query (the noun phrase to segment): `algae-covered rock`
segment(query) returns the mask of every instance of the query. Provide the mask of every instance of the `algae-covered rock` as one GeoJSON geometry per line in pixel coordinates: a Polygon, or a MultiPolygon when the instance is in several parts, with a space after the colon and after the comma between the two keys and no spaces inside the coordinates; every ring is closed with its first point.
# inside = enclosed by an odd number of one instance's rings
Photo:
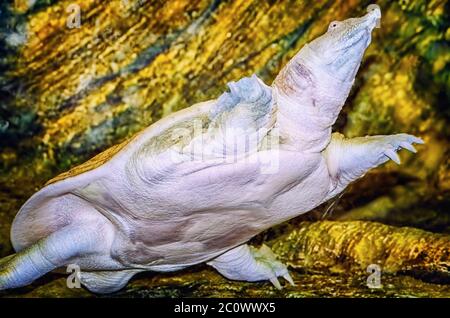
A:
{"type": "MultiPolygon", "coordinates": [[[[16,0],[0,2],[0,257],[11,253],[9,230],[13,217],[23,202],[52,177],[86,160],[110,146],[120,142],[169,113],[217,96],[225,90],[227,82],[255,73],[267,83],[271,82],[280,69],[304,44],[325,31],[329,22],[363,14],[368,5],[367,1],[299,1],[221,0],[126,1],[16,0]]],[[[315,220],[323,217],[324,207],[256,238],[255,243],[270,239],[282,257],[295,257],[298,267],[318,272],[311,276],[294,275],[305,284],[298,289],[276,292],[262,284],[229,283],[210,271],[176,273],[163,279],[144,276],[134,281],[120,296],[190,295],[271,296],[337,295],[362,296],[439,296],[448,292],[447,286],[430,285],[409,277],[403,292],[399,272],[433,281],[446,282],[445,269],[439,262],[449,265],[443,253],[450,231],[449,122],[450,62],[448,1],[376,1],[383,13],[381,28],[376,30],[349,98],[334,128],[350,137],[371,134],[406,132],[422,137],[426,143],[415,156],[401,152],[402,165],[388,164],[375,170],[351,186],[340,199],[333,203],[327,217],[345,222],[300,223],[304,219],[315,220]],[[356,282],[352,275],[342,278],[339,268],[358,273],[371,261],[379,262],[391,276],[392,288],[374,292],[356,282]],[[354,219],[381,222],[396,226],[408,226],[446,234],[433,234],[411,228],[396,228],[368,222],[347,222],[354,219]],[[209,285],[194,283],[203,273],[214,282],[209,285]],[[417,243],[419,252],[408,245],[417,243]],[[339,288],[334,282],[343,281],[339,288]]],[[[62,278],[35,285],[16,295],[31,296],[75,296],[79,291],[67,291],[62,278]]]]}
{"type": "Polygon", "coordinates": [[[52,297],[75,297],[79,298],[108,297],[133,298],[151,298],[168,297],[172,298],[187,297],[237,297],[242,298],[271,297],[287,297],[291,298],[304,297],[365,297],[369,298],[378,297],[450,297],[450,286],[428,283],[406,276],[382,275],[380,288],[368,288],[367,283],[367,276],[327,275],[315,273],[307,274],[292,271],[291,275],[298,286],[294,287],[287,285],[281,290],[277,290],[269,283],[243,283],[229,281],[213,271],[205,269],[197,272],[190,273],[186,272],[163,276],[157,276],[145,275],[134,278],[125,289],[108,296],[95,295],[82,288],[78,289],[69,289],[66,285],[66,279],[62,277],[54,277],[48,282],[9,292],[7,295],[0,293],[0,297],[25,297],[29,298],[52,297]]]}
{"type": "Polygon", "coordinates": [[[347,272],[357,273],[366,272],[369,266],[373,264],[378,265],[383,273],[397,274],[402,273],[425,279],[430,278],[436,282],[450,283],[450,235],[436,234],[417,229],[404,227],[400,228],[373,222],[352,221],[344,222],[320,221],[322,222],[303,222],[295,229],[278,238],[272,246],[272,250],[283,260],[293,267],[311,271],[338,273],[347,272]]]}

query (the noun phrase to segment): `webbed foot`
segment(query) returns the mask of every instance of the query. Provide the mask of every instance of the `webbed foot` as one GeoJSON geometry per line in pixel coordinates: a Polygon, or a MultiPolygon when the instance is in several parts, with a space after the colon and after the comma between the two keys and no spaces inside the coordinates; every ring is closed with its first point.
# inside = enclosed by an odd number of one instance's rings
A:
{"type": "Polygon", "coordinates": [[[286,266],[277,260],[276,256],[269,247],[263,244],[259,249],[249,246],[245,244],[237,247],[221,255],[208,263],[223,275],[228,278],[233,280],[250,281],[260,281],[269,280],[277,289],[281,289],[282,287],[277,277],[282,277],[288,281],[292,286],[296,286],[288,271],[286,266]]]}
{"type": "Polygon", "coordinates": [[[401,163],[400,158],[397,153],[401,148],[406,149],[414,153],[418,151],[413,147],[413,143],[422,144],[425,142],[420,138],[416,137],[412,135],[401,133],[403,134],[390,135],[386,136],[382,136],[378,142],[379,147],[382,154],[396,163],[399,164],[401,163]]]}

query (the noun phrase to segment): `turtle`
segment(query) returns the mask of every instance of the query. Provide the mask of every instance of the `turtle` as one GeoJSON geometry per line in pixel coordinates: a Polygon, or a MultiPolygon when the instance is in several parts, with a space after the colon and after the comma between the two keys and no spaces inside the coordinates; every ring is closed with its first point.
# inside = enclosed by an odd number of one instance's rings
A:
{"type": "Polygon", "coordinates": [[[307,44],[283,67],[271,85],[267,85],[256,75],[228,83],[229,89],[216,99],[199,103],[166,116],[124,142],[107,150],[88,161],[51,180],[23,204],[14,220],[11,229],[11,241],[16,253],[0,260],[0,290],[28,285],[48,272],[73,264],[79,267],[81,284],[94,293],[111,293],[122,289],[135,274],[146,271],[170,272],[179,270],[205,262],[231,281],[270,281],[277,288],[281,288],[280,277],[295,285],[286,267],[265,244],[258,248],[246,244],[250,239],[265,230],[307,212],[338,195],[352,182],[361,177],[368,171],[390,160],[401,163],[397,152],[402,148],[415,152],[414,143],[423,144],[423,139],[405,133],[349,138],[331,130],[348,96],[365,52],[371,41],[371,35],[381,18],[381,9],[376,5],[370,5],[365,16],[332,22],[325,33],[307,44]]]}

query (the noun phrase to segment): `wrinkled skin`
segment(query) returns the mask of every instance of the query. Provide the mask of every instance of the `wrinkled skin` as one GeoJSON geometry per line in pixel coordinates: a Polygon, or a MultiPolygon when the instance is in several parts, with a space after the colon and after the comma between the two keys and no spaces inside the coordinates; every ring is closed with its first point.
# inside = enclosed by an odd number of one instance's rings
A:
{"type": "MultiPolygon", "coordinates": [[[[214,132],[221,131],[220,120],[227,120],[228,126],[252,126],[258,120],[271,127],[263,137],[268,138],[278,131],[281,142],[276,148],[249,150],[232,162],[217,161],[214,156],[199,160],[187,160],[171,137],[180,124],[189,131],[193,129],[191,123],[205,119],[224,99],[201,103],[167,117],[143,131],[102,167],[52,183],[34,195],[19,211],[12,228],[12,242],[17,253],[0,261],[0,289],[23,286],[55,268],[72,264],[80,265],[82,283],[92,291],[104,293],[120,290],[135,273],[146,270],[172,271],[205,261],[228,278],[248,281],[267,280],[280,287],[277,277],[282,276],[293,283],[286,269],[265,246],[258,250],[244,244],[250,238],[266,229],[310,210],[341,192],[349,183],[390,158],[398,162],[396,151],[402,147],[414,151],[411,144],[422,140],[406,134],[345,139],[341,134],[331,134],[331,129],[348,95],[364,53],[371,40],[371,33],[381,16],[379,8],[374,7],[365,16],[331,23],[327,32],[304,47],[280,73],[269,90],[275,113],[253,114],[263,108],[249,109],[244,105],[235,116],[227,112],[212,125],[214,132]],[[261,168],[267,162],[276,164],[276,169],[269,173],[261,168]]],[[[230,86],[233,94],[252,89],[252,83],[263,88],[263,83],[248,80],[230,86]]],[[[210,144],[225,143],[222,134],[211,135],[212,128],[204,135],[210,144]]],[[[199,138],[181,142],[181,148],[191,147],[199,138]]]]}

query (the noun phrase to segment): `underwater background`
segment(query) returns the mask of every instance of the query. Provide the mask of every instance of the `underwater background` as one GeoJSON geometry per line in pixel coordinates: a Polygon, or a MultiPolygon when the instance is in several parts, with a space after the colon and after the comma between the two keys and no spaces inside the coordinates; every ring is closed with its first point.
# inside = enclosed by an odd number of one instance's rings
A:
{"type": "MultiPolygon", "coordinates": [[[[166,115],[196,103],[217,97],[226,90],[226,83],[255,73],[267,83],[271,83],[278,72],[303,45],[325,32],[330,22],[363,15],[371,1],[180,0],[162,1],[130,0],[100,1],[14,0],[0,3],[0,257],[13,253],[9,236],[10,225],[20,206],[49,179],[129,137],[166,115]],[[81,23],[78,28],[72,14],[80,7],[81,23]]],[[[376,1],[382,10],[381,28],[375,30],[351,93],[334,127],[348,137],[406,132],[421,137],[426,142],[415,155],[401,151],[401,166],[390,162],[372,171],[348,188],[342,196],[304,215],[261,234],[253,240],[254,244],[266,243],[289,267],[297,284],[278,291],[268,283],[248,283],[228,281],[204,264],[182,271],[164,275],[148,273],[136,276],[126,288],[112,295],[116,297],[334,297],[450,297],[450,179],[449,156],[450,114],[450,4],[446,1],[376,1]],[[381,286],[370,288],[368,281],[371,263],[381,267],[381,286]]],[[[29,286],[0,294],[7,297],[95,297],[86,290],[66,288],[66,275],[50,274],[29,286]]]]}

